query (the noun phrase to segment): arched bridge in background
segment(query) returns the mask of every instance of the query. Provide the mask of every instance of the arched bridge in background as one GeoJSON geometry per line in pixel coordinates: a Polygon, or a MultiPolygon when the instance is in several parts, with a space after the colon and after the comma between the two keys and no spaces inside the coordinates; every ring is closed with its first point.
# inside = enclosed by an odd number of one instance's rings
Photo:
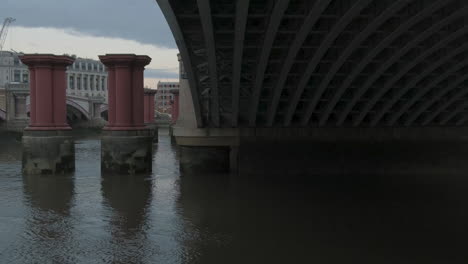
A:
{"type": "MultiPolygon", "coordinates": [[[[311,161],[303,156],[314,146],[303,148],[303,142],[293,148],[290,142],[321,141],[334,142],[358,139],[366,142],[388,140],[465,140],[468,110],[468,1],[454,0],[245,0],[234,1],[215,0],[156,0],[165,15],[179,49],[187,80],[181,79],[180,98],[181,112],[173,134],[181,146],[205,148],[230,147],[231,166],[237,162],[260,164],[269,156],[287,153],[292,157],[274,158],[265,166],[293,159],[311,161]],[[265,147],[263,153],[249,145],[264,141],[271,146],[286,142],[283,147],[269,149],[265,147]],[[292,149],[304,149],[301,154],[291,154],[292,149]]],[[[437,156],[432,161],[443,163],[437,156]]],[[[339,155],[352,157],[348,152],[339,155]]]]}

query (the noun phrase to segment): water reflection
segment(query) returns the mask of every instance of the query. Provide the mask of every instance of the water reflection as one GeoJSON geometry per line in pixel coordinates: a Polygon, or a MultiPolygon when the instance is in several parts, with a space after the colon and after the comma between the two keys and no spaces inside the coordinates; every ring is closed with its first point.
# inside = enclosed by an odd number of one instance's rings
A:
{"type": "Polygon", "coordinates": [[[467,181],[461,178],[450,178],[445,175],[429,177],[407,175],[390,177],[344,175],[340,176],[287,176],[276,178],[257,176],[235,178],[223,175],[194,175],[182,174],[180,180],[180,195],[178,202],[185,220],[184,231],[184,244],[187,263],[239,263],[443,263],[464,263],[468,256],[462,248],[464,237],[468,232],[465,223],[468,219],[467,205],[468,201],[467,181]]]}
{"type": "Polygon", "coordinates": [[[111,254],[113,263],[141,263],[145,256],[146,248],[148,244],[147,236],[149,211],[152,198],[152,182],[151,175],[106,175],[102,177],[102,193],[104,206],[108,212],[111,238],[111,254]]]}
{"type": "Polygon", "coordinates": [[[57,175],[39,176],[35,175],[33,176],[23,176],[23,190],[25,198],[29,207],[25,225],[27,229],[25,232],[26,236],[24,242],[22,243],[23,251],[30,253],[21,256],[29,260],[40,261],[41,257],[47,260],[51,259],[55,262],[64,263],[72,263],[74,260],[63,252],[71,249],[73,244],[72,237],[73,226],[71,222],[70,214],[70,210],[73,203],[74,189],[74,184],[73,175],[57,175]],[[47,252],[48,258],[44,257],[43,252],[47,252]]]}
{"type": "Polygon", "coordinates": [[[170,145],[169,137],[163,136],[159,141],[152,175],[134,176],[101,176],[99,166],[100,147],[98,138],[77,141],[76,151],[77,167],[75,174],[41,177],[22,177],[21,172],[21,157],[13,161],[0,159],[0,263],[322,263],[466,263],[468,254],[466,250],[468,231],[468,178],[445,175],[389,175],[296,176],[288,174],[277,177],[270,175],[235,175],[180,174],[177,158],[177,150],[170,145]]]}
{"type": "Polygon", "coordinates": [[[5,164],[9,164],[14,163],[19,160],[21,160],[22,151],[21,146],[21,134],[15,133],[8,133],[0,130],[0,163],[5,164]]]}

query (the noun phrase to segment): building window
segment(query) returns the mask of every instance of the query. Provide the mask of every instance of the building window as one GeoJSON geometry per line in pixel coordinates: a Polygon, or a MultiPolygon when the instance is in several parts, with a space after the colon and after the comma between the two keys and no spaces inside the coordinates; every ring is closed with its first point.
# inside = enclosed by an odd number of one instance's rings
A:
{"type": "Polygon", "coordinates": [[[80,90],[81,90],[81,75],[79,75],[77,79],[77,89],[80,90]]]}
{"type": "Polygon", "coordinates": [[[23,83],[28,83],[29,81],[29,73],[25,71],[24,73],[23,71],[23,83]]]}
{"type": "Polygon", "coordinates": [[[84,86],[84,90],[88,90],[88,77],[86,76],[84,76],[83,80],[84,86]]]}
{"type": "Polygon", "coordinates": [[[69,76],[69,89],[75,89],[74,84],[74,76],[69,76]]]}
{"type": "Polygon", "coordinates": [[[17,82],[21,82],[21,71],[19,70],[14,70],[14,80],[12,81],[17,82]]]}

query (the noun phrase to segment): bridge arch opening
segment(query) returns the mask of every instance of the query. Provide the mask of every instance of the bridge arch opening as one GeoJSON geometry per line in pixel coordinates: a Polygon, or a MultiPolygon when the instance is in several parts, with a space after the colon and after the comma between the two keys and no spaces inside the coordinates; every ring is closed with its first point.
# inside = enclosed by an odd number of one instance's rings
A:
{"type": "Polygon", "coordinates": [[[108,111],[107,109],[103,111],[100,113],[101,118],[106,121],[108,121],[108,111]]]}
{"type": "Polygon", "coordinates": [[[2,109],[0,109],[0,122],[5,121],[6,119],[6,111],[2,109]]]}
{"type": "Polygon", "coordinates": [[[89,121],[89,115],[85,109],[78,104],[69,100],[67,100],[66,104],[66,108],[67,114],[66,112],[67,119],[67,123],[72,127],[77,127],[82,126],[84,122],[89,121]]]}

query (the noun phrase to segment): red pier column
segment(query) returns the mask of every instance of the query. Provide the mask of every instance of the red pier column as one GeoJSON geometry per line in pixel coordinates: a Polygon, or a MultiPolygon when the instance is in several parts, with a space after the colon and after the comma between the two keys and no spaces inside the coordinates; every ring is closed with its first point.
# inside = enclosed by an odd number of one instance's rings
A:
{"type": "Polygon", "coordinates": [[[151,124],[155,123],[155,98],[156,90],[150,89],[144,89],[144,120],[145,124],[151,124]]]}
{"type": "Polygon", "coordinates": [[[32,175],[64,173],[73,171],[75,169],[74,150],[74,142],[71,133],[71,127],[67,124],[66,115],[66,68],[74,62],[74,58],[67,56],[60,56],[48,54],[28,54],[20,56],[20,60],[29,67],[30,73],[30,115],[31,117],[29,125],[25,130],[22,137],[23,149],[23,173],[32,175]]]}
{"type": "Polygon", "coordinates": [[[66,67],[74,63],[74,58],[67,56],[60,56],[48,54],[28,54],[19,57],[21,61],[28,66],[31,73],[30,80],[30,107],[30,125],[25,130],[69,130],[71,129],[66,120],[66,67]]]}
{"type": "Polygon", "coordinates": [[[116,131],[123,130],[145,130],[144,122],[143,87],[143,77],[144,67],[150,63],[151,59],[149,56],[136,55],[132,54],[108,54],[99,57],[102,63],[108,68],[109,74],[108,78],[109,116],[109,120],[108,125],[103,129],[116,131]]]}
{"type": "Polygon", "coordinates": [[[155,132],[145,125],[144,80],[144,67],[150,63],[151,58],[147,56],[128,54],[107,54],[99,57],[101,61],[107,68],[109,73],[108,78],[108,110],[109,116],[108,125],[104,128],[101,139],[101,169],[103,173],[122,174],[135,174],[151,172],[152,166],[153,136],[155,132]]]}
{"type": "Polygon", "coordinates": [[[179,91],[177,90],[172,91],[171,92],[174,96],[174,100],[173,100],[171,109],[172,113],[172,124],[174,124],[177,122],[179,115],[179,91]]]}

